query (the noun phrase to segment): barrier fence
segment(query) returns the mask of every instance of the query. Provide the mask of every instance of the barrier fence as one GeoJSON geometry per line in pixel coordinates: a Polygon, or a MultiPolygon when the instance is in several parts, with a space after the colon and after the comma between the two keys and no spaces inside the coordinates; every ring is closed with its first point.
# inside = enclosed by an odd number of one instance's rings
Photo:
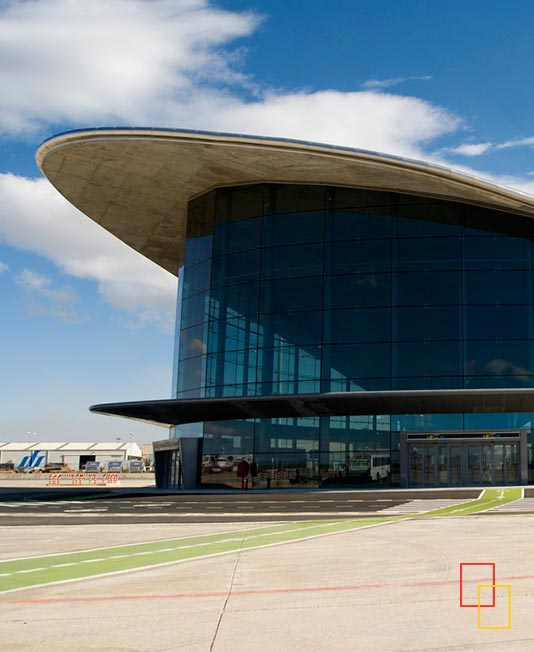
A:
{"type": "Polygon", "coordinates": [[[53,473],[55,474],[50,474],[47,486],[58,486],[62,485],[81,486],[104,486],[120,484],[119,475],[118,473],[53,473]]]}

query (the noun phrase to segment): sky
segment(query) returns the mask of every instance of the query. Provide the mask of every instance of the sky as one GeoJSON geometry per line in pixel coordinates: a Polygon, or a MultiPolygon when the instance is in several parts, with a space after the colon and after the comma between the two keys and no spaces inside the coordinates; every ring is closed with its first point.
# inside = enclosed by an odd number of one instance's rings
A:
{"type": "Polygon", "coordinates": [[[117,240],[66,202],[38,171],[33,157],[41,141],[69,129],[112,126],[173,127],[293,138],[366,149],[441,164],[534,195],[534,125],[533,120],[534,3],[529,0],[446,0],[256,0],[0,0],[0,421],[0,441],[128,441],[146,442],[167,437],[167,430],[128,420],[91,414],[87,408],[94,403],[170,398],[176,279],[117,240]]]}

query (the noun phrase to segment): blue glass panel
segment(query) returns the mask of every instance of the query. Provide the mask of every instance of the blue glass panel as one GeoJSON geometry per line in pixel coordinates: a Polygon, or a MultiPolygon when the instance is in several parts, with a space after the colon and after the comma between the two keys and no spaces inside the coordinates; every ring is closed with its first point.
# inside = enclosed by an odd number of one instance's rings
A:
{"type": "Polygon", "coordinates": [[[188,208],[186,236],[194,238],[210,234],[213,228],[215,204],[215,192],[212,191],[190,202],[188,208]]]}
{"type": "Polygon", "coordinates": [[[329,200],[337,212],[349,209],[356,213],[364,214],[367,212],[381,214],[379,213],[391,214],[392,197],[391,193],[372,190],[355,189],[336,187],[337,188],[328,187],[329,200]]]}
{"type": "Polygon", "coordinates": [[[424,389],[428,390],[439,389],[463,389],[463,378],[459,376],[444,377],[440,376],[425,376],[421,377],[408,377],[392,378],[392,389],[397,390],[415,390],[424,389]]]}
{"type": "MultiPolygon", "coordinates": [[[[307,311],[305,312],[296,312],[277,314],[269,314],[261,316],[260,325],[262,334],[269,332],[272,343],[280,343],[285,342],[289,344],[321,344],[321,321],[322,313],[319,311],[307,311]]],[[[264,345],[265,340],[262,336],[260,345],[264,345]]]]}
{"type": "Polygon", "coordinates": [[[424,272],[422,273],[398,273],[393,276],[393,305],[436,305],[459,304],[461,300],[461,272],[424,272]]]}
{"type": "Polygon", "coordinates": [[[524,271],[489,271],[468,271],[464,272],[465,286],[465,304],[528,304],[531,300],[531,273],[524,271]]]}
{"type": "Polygon", "coordinates": [[[222,387],[228,385],[247,385],[256,381],[256,350],[237,350],[235,351],[224,351],[206,356],[207,360],[206,369],[206,381],[209,386],[222,387]]]}
{"type": "Polygon", "coordinates": [[[489,237],[470,237],[464,238],[464,260],[466,269],[531,269],[531,245],[530,240],[505,236],[491,236],[489,237]]]}
{"type": "Polygon", "coordinates": [[[182,328],[186,328],[195,324],[200,323],[206,320],[208,316],[207,312],[208,308],[207,295],[206,293],[201,293],[195,295],[188,299],[183,301],[182,306],[181,324],[182,328]]]}
{"type": "Polygon", "coordinates": [[[311,211],[303,213],[266,214],[264,218],[264,228],[263,243],[265,247],[310,242],[322,242],[324,235],[324,211],[311,211]]]}
{"type": "Polygon", "coordinates": [[[211,467],[211,471],[216,477],[220,476],[221,471],[213,472],[213,468],[218,465],[220,470],[227,461],[232,463],[233,459],[228,459],[229,456],[241,453],[252,452],[253,448],[254,423],[244,420],[230,420],[228,421],[218,421],[206,422],[204,425],[203,454],[206,456],[215,455],[215,459],[204,459],[204,467],[211,467]]]}
{"type": "Polygon", "coordinates": [[[230,317],[226,319],[210,321],[208,325],[208,349],[210,353],[226,350],[232,350],[254,348],[258,347],[258,325],[255,319],[248,316],[240,316],[230,317]]]}
{"type": "Polygon", "coordinates": [[[254,185],[229,188],[221,188],[216,191],[216,195],[215,218],[218,223],[230,220],[240,220],[252,217],[261,216],[263,210],[264,196],[264,187],[262,183],[261,185],[254,185]]]}
{"type": "Polygon", "coordinates": [[[445,238],[422,238],[398,239],[394,241],[393,254],[394,268],[400,271],[431,270],[448,270],[461,269],[461,242],[459,238],[445,238]]]}
{"type": "Polygon", "coordinates": [[[515,375],[506,375],[486,376],[482,375],[478,376],[466,376],[464,383],[466,388],[474,389],[493,388],[525,388],[534,387],[534,375],[525,375],[517,374],[515,375]]]}
{"type": "Polygon", "coordinates": [[[389,341],[391,336],[391,321],[389,308],[356,309],[329,310],[324,311],[324,343],[341,343],[375,341],[389,341]]]}
{"type": "Polygon", "coordinates": [[[263,250],[262,267],[263,279],[307,276],[322,274],[323,268],[323,243],[319,244],[304,244],[266,248],[263,250]]]}
{"type": "Polygon", "coordinates": [[[517,429],[525,427],[530,428],[530,424],[534,421],[532,413],[486,413],[484,414],[465,414],[464,421],[464,428],[469,429],[481,430],[484,429],[490,430],[509,429],[517,429]]]}
{"type": "Polygon", "coordinates": [[[390,343],[355,343],[353,344],[327,345],[323,347],[324,355],[323,377],[335,379],[341,375],[346,378],[368,378],[385,377],[390,375],[390,343]]]}
{"type": "Polygon", "coordinates": [[[183,287],[183,295],[184,299],[201,292],[205,292],[209,288],[211,268],[211,260],[207,260],[194,266],[184,270],[183,275],[184,280],[183,287]]]}
{"type": "Polygon", "coordinates": [[[460,374],[460,345],[456,342],[399,342],[393,344],[392,365],[393,376],[455,376],[460,374]]]}
{"type": "Polygon", "coordinates": [[[201,355],[207,353],[206,324],[200,324],[187,329],[182,329],[180,336],[180,359],[184,359],[201,355]]]}
{"type": "Polygon", "coordinates": [[[511,341],[501,340],[490,340],[486,341],[465,341],[465,353],[464,374],[469,375],[522,376],[534,373],[533,358],[533,342],[529,340],[515,340],[511,341]]]}
{"type": "Polygon", "coordinates": [[[259,278],[259,268],[260,254],[259,250],[249,250],[216,258],[213,260],[212,275],[212,287],[217,287],[232,284],[240,284],[249,282],[259,278]]]}
{"type": "Polygon", "coordinates": [[[374,214],[367,209],[366,212],[360,212],[344,210],[327,213],[326,234],[327,240],[340,241],[345,241],[357,239],[386,238],[390,238],[391,226],[391,216],[382,211],[384,210],[381,206],[378,213],[374,214]]]}
{"type": "Polygon", "coordinates": [[[450,202],[427,200],[429,199],[398,195],[398,213],[399,217],[394,220],[394,232],[397,237],[433,237],[456,236],[460,235],[460,228],[462,209],[462,205],[450,202]]]}
{"type": "Polygon", "coordinates": [[[199,356],[181,361],[178,367],[178,391],[180,392],[202,387],[204,382],[205,356],[199,356]]]}
{"type": "Polygon", "coordinates": [[[265,212],[291,213],[296,212],[323,211],[325,205],[325,187],[319,185],[277,184],[266,185],[265,206],[265,212]]]}
{"type": "Polygon", "coordinates": [[[532,218],[528,217],[500,211],[481,208],[469,205],[464,205],[464,225],[463,232],[465,236],[496,235],[504,235],[531,238],[533,233],[532,226],[532,218]]]}
{"type": "Polygon", "coordinates": [[[279,313],[311,309],[320,309],[322,302],[322,277],[302,277],[304,278],[277,280],[267,281],[262,284],[262,312],[266,313],[271,312],[279,313]]]}
{"type": "Polygon", "coordinates": [[[394,308],[393,313],[393,339],[406,341],[429,340],[448,340],[459,339],[461,324],[461,308],[457,306],[426,306],[422,307],[412,307],[394,308]]]}
{"type": "Polygon", "coordinates": [[[396,426],[398,430],[411,431],[422,431],[449,430],[463,429],[463,414],[425,414],[423,415],[392,415],[392,423],[396,426]]]}
{"type": "Polygon", "coordinates": [[[194,238],[188,238],[185,243],[184,258],[184,265],[186,268],[191,267],[201,262],[210,258],[212,254],[212,235],[205,235],[205,236],[194,238]]]}
{"type": "Polygon", "coordinates": [[[390,274],[361,274],[357,275],[330,276],[326,278],[326,291],[325,304],[327,308],[338,308],[384,306],[389,305],[391,297],[390,280],[390,274]]]}
{"type": "Polygon", "coordinates": [[[391,381],[390,377],[378,378],[348,378],[334,370],[330,379],[326,378],[321,381],[321,392],[370,391],[385,391],[391,389],[391,381]]]}
{"type": "Polygon", "coordinates": [[[362,272],[388,272],[391,268],[391,240],[356,240],[347,242],[336,242],[329,244],[326,250],[326,263],[325,274],[357,273],[362,272]]]}
{"type": "Polygon", "coordinates": [[[217,224],[214,231],[213,242],[213,256],[215,257],[240,251],[257,248],[261,245],[261,218],[253,218],[236,221],[230,221],[217,224]]]}
{"type": "Polygon", "coordinates": [[[258,310],[259,289],[256,283],[241,285],[232,285],[221,288],[216,288],[211,291],[210,314],[211,318],[221,318],[226,316],[230,311],[234,314],[248,315],[251,314],[257,314],[258,310]]]}
{"type": "Polygon", "coordinates": [[[527,339],[534,335],[532,327],[532,306],[467,306],[465,310],[465,338],[470,340],[479,339],[527,339]]]}

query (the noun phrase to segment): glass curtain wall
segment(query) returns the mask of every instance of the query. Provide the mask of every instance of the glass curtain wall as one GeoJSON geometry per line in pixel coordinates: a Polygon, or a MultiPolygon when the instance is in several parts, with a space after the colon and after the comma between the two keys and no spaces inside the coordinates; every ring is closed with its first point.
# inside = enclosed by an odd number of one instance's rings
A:
{"type": "MultiPolygon", "coordinates": [[[[175,397],[229,397],[351,391],[454,388],[531,387],[534,382],[534,340],[532,290],[532,221],[528,218],[458,203],[393,193],[319,186],[263,184],[219,189],[190,202],[184,265],[181,275],[175,378],[175,397]]],[[[456,414],[289,418],[207,423],[200,426],[204,441],[203,481],[238,485],[236,465],[243,458],[254,464],[257,486],[286,486],[306,484],[398,485],[399,432],[403,430],[530,427],[531,414],[456,414]]]]}

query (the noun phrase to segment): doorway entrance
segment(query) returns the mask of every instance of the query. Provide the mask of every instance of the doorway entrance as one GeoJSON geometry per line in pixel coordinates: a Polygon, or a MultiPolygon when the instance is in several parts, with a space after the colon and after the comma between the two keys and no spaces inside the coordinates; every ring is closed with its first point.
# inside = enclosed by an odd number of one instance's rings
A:
{"type": "Polygon", "coordinates": [[[451,487],[509,485],[526,484],[527,473],[526,454],[526,431],[504,431],[492,433],[473,431],[459,432],[421,433],[401,433],[401,487],[451,487]]]}

